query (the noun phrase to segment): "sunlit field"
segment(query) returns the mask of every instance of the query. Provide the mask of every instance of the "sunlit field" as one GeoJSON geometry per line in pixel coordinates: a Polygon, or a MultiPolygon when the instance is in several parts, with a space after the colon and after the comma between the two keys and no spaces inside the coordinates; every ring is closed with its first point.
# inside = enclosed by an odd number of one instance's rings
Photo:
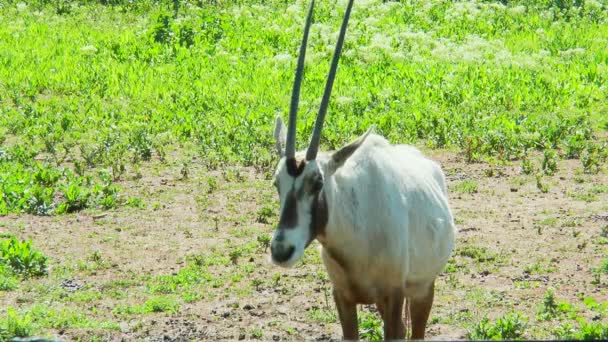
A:
{"type": "MultiPolygon", "coordinates": [[[[328,280],[316,243],[293,270],[279,269],[268,261],[270,235],[278,220],[278,199],[270,179],[277,161],[272,133],[276,116],[287,118],[295,67],[308,1],[47,0],[17,1],[0,1],[0,342],[14,337],[41,336],[63,340],[93,340],[340,339],[341,331],[328,280]]],[[[429,339],[608,339],[608,7],[607,0],[401,1],[355,0],[321,140],[322,149],[334,150],[356,138],[372,125],[391,142],[416,145],[445,169],[458,234],[456,250],[437,282],[435,301],[427,329],[429,339]]],[[[297,129],[297,149],[305,149],[313,127],[345,7],[346,0],[317,1],[308,47],[297,129]]],[[[374,307],[360,306],[360,337],[370,339],[382,338],[382,322],[374,307]]]]}

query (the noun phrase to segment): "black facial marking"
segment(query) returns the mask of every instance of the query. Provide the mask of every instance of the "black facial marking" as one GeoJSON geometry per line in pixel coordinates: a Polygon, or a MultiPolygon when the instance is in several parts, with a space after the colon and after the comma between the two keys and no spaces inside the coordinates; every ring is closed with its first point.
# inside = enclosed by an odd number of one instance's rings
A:
{"type": "Polygon", "coordinates": [[[292,229],[296,227],[298,221],[297,204],[297,200],[296,195],[294,189],[291,189],[287,195],[285,203],[284,208],[280,216],[279,225],[279,229],[292,229]]]}
{"type": "Polygon", "coordinates": [[[314,198],[311,211],[311,221],[309,229],[310,229],[310,238],[306,245],[307,247],[317,236],[325,234],[325,228],[327,224],[328,220],[328,208],[326,198],[324,192],[319,192],[314,198]]]}

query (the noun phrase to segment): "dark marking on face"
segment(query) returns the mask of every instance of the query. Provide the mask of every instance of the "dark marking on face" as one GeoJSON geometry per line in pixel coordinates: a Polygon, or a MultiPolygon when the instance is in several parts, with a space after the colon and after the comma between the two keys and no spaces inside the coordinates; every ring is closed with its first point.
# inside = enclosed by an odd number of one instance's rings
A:
{"type": "Polygon", "coordinates": [[[298,221],[297,204],[297,200],[296,195],[294,189],[290,189],[288,193],[285,202],[284,208],[280,216],[279,225],[279,229],[292,229],[296,227],[298,221]]]}
{"type": "Polygon", "coordinates": [[[286,161],[287,173],[293,177],[296,177],[300,175],[303,171],[306,164],[306,160],[297,160],[293,158],[286,159],[286,161]]]}
{"type": "Polygon", "coordinates": [[[320,235],[322,236],[325,235],[325,230],[328,220],[328,208],[326,199],[324,191],[320,191],[314,198],[311,210],[310,237],[307,246],[315,238],[320,235]]]}

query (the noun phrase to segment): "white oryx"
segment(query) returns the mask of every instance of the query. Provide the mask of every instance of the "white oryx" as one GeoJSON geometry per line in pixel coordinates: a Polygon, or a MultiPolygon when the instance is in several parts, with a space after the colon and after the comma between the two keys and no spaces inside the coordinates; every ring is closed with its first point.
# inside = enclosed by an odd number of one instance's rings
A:
{"type": "Polygon", "coordinates": [[[338,39],[312,138],[306,153],[295,151],[295,130],[300,85],[302,77],[306,46],[314,5],[311,0],[301,45],[292,96],[287,134],[281,119],[277,118],[274,135],[281,158],[276,169],[274,183],[280,196],[280,220],[271,242],[271,260],[279,266],[292,267],[303,255],[305,249],[316,238],[322,246],[322,257],[333,285],[333,294],[345,339],[358,339],[357,304],[376,304],[384,322],[384,339],[405,339],[404,311],[411,321],[411,339],[423,339],[426,325],[433,302],[435,280],[446,264],[454,248],[456,229],[448,202],[444,175],[439,165],[411,146],[390,144],[386,139],[373,133],[371,128],[355,141],[332,153],[322,152],[317,155],[322,127],[353,1],[349,0],[338,39]]]}

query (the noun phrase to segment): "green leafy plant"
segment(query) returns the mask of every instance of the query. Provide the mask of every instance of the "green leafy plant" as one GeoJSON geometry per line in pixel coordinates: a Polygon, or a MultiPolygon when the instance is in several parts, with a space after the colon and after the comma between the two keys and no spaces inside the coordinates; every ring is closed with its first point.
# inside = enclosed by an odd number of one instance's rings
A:
{"type": "Polygon", "coordinates": [[[601,322],[595,322],[589,323],[579,318],[579,326],[575,327],[572,323],[568,322],[562,324],[555,329],[554,328],[553,334],[557,339],[568,340],[604,340],[608,339],[608,324],[601,322]]]}
{"type": "Polygon", "coordinates": [[[0,264],[3,264],[7,266],[14,272],[25,277],[34,277],[46,275],[48,273],[47,258],[39,251],[33,248],[31,241],[25,241],[21,242],[14,237],[8,239],[0,240],[0,264]]]}
{"type": "Polygon", "coordinates": [[[365,340],[372,341],[376,341],[383,340],[383,329],[382,331],[383,323],[374,313],[363,311],[358,316],[358,325],[360,333],[360,337],[365,340]]]}
{"type": "Polygon", "coordinates": [[[494,321],[496,322],[491,322],[487,317],[482,319],[480,322],[473,326],[473,328],[467,332],[467,338],[473,340],[503,340],[507,339],[516,340],[522,338],[527,326],[526,318],[519,313],[509,313],[494,321]]]}

